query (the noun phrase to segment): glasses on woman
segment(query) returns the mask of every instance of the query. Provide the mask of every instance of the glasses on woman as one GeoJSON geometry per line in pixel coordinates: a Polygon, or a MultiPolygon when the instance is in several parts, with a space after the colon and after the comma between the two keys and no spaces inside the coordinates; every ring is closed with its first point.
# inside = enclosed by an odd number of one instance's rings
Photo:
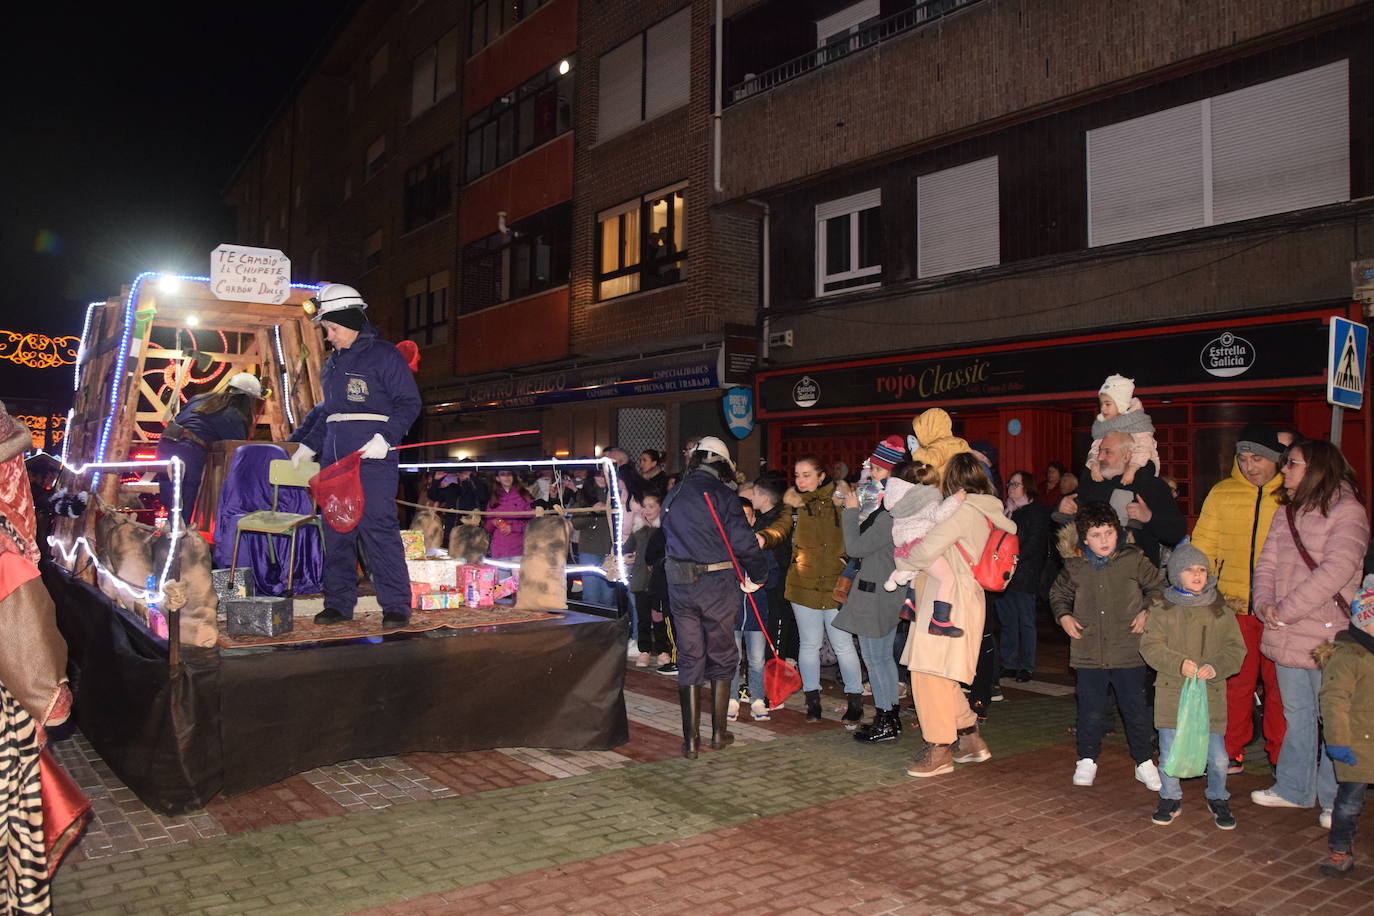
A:
{"type": "Polygon", "coordinates": [[[1283,467],[1304,467],[1307,463],[1306,461],[1298,458],[1290,457],[1285,460],[1283,467]]]}
{"type": "Polygon", "coordinates": [[[1008,483],[1008,488],[1015,487],[1025,487],[1022,481],[1018,479],[1014,479],[1008,483]]]}

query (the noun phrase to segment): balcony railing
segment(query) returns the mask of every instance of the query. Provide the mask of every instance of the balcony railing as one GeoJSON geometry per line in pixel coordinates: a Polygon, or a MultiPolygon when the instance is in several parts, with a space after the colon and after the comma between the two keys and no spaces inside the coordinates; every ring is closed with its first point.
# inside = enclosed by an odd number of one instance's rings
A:
{"type": "Polygon", "coordinates": [[[914,6],[886,18],[872,21],[819,47],[760,74],[750,74],[745,80],[727,89],[725,105],[731,105],[772,89],[807,73],[843,59],[856,52],[906,32],[929,24],[943,17],[972,5],[981,0],[919,0],[914,6]]]}

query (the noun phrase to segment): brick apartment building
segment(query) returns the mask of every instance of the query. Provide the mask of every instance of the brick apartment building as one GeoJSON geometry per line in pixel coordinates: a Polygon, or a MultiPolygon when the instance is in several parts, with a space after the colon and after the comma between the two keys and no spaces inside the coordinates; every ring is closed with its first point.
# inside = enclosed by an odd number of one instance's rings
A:
{"type": "MultiPolygon", "coordinates": [[[[740,444],[745,467],[763,453],[779,466],[806,450],[855,465],[881,433],[903,431],[912,413],[936,403],[951,409],[964,436],[993,442],[1006,469],[1082,459],[1096,386],[1111,371],[1136,377],[1157,426],[1165,464],[1194,512],[1237,425],[1255,418],[1319,435],[1330,421],[1322,398],[1326,318],[1350,312],[1350,262],[1374,255],[1373,3],[1348,0],[1197,2],[1186,9],[1153,0],[1107,5],[1084,0],[428,0],[395,4],[361,0],[316,58],[255,147],[227,193],[239,213],[240,242],[286,249],[300,278],[352,281],[366,292],[383,335],[420,341],[425,412],[415,437],[539,431],[463,449],[467,454],[584,455],[610,443],[675,450],[692,434],[721,433],[722,342],[770,341],[754,388],[763,429],[740,444]]],[[[1345,449],[1368,479],[1368,410],[1347,421],[1345,449]]]]}
{"type": "Polygon", "coordinates": [[[292,256],[297,278],[351,282],[368,296],[371,317],[388,340],[415,339],[422,347],[421,385],[427,408],[412,435],[436,438],[538,430],[535,434],[448,448],[446,455],[587,455],[612,444],[675,450],[686,436],[723,433],[719,362],[726,332],[749,353],[756,335],[758,210],[751,205],[711,209],[712,9],[711,2],[579,3],[575,0],[449,0],[392,4],[363,0],[329,39],[239,171],[226,195],[238,212],[239,242],[282,248],[292,256]]]}
{"type": "MultiPolygon", "coordinates": [[[[881,434],[907,431],[911,415],[932,404],[950,408],[964,437],[991,441],[1005,470],[1083,460],[1098,384],[1113,371],[1134,377],[1156,425],[1165,472],[1180,480],[1180,500],[1191,514],[1222,472],[1238,425],[1257,419],[1323,436],[1332,422],[1323,398],[1327,317],[1351,311],[1351,261],[1374,255],[1374,4],[1342,0],[1108,4],[1082,0],[725,0],[722,204],[753,199],[768,205],[765,329],[774,343],[756,388],[771,460],[782,465],[805,451],[854,464],[881,434]]],[[[1369,482],[1367,412],[1346,416],[1345,450],[1369,482]]]]}

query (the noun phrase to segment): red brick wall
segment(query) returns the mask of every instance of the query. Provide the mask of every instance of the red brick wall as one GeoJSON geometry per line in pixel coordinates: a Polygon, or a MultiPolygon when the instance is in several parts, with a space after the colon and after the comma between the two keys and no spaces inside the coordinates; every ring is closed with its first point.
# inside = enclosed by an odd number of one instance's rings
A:
{"type": "Polygon", "coordinates": [[[498,212],[505,211],[507,223],[512,223],[569,199],[573,191],[573,136],[571,132],[559,137],[464,187],[457,243],[461,246],[496,232],[498,212]]]}
{"type": "Polygon", "coordinates": [[[712,214],[711,79],[713,4],[710,0],[644,0],[610,0],[584,5],[579,30],[579,76],[577,90],[577,150],[574,169],[574,236],[572,256],[572,352],[592,356],[621,352],[662,350],[718,337],[724,323],[752,323],[757,297],[757,210],[747,208],[712,214]],[[687,244],[689,259],[684,283],[606,303],[595,302],[597,212],[685,179],[689,182],[687,193],[687,244]],[[691,5],[691,76],[689,104],[603,142],[597,142],[598,63],[600,55],[685,6],[691,5]]]}

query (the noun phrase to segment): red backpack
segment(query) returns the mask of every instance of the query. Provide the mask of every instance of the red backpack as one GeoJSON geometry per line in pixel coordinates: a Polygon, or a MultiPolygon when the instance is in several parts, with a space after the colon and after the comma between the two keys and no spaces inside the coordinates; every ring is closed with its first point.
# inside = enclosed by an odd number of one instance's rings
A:
{"type": "Polygon", "coordinates": [[[985,591],[1000,592],[1004,591],[1012,578],[1019,559],[1019,540],[1017,535],[998,528],[988,521],[990,531],[980,558],[975,563],[961,544],[955,542],[958,549],[970,566],[974,578],[985,591]]]}

